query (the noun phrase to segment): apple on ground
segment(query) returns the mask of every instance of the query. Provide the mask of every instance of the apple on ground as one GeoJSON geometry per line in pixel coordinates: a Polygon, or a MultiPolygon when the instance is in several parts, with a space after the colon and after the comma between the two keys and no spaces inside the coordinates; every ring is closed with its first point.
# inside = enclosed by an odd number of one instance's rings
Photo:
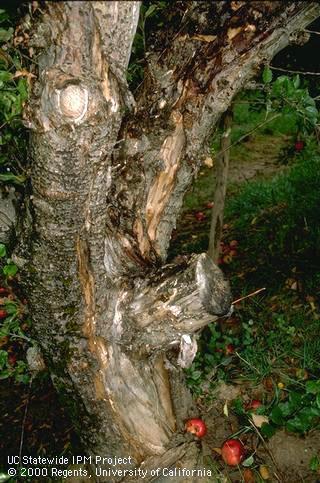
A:
{"type": "Polygon", "coordinates": [[[300,140],[296,140],[294,147],[295,147],[295,150],[299,152],[303,150],[304,146],[304,142],[300,140]]]}
{"type": "Polygon", "coordinates": [[[251,410],[255,410],[262,406],[262,402],[260,400],[254,399],[251,402],[245,405],[245,409],[248,411],[251,410]]]}
{"type": "Polygon", "coordinates": [[[196,217],[197,221],[204,221],[206,219],[206,215],[202,212],[196,212],[195,215],[195,219],[196,217]]]}
{"type": "Polygon", "coordinates": [[[234,353],[235,351],[235,346],[232,344],[228,344],[225,349],[226,356],[227,355],[229,355],[234,353]]]}
{"type": "Polygon", "coordinates": [[[229,439],[224,442],[221,449],[221,454],[224,462],[230,466],[237,466],[242,462],[245,457],[245,449],[241,441],[237,439],[229,439]]]}
{"type": "Polygon", "coordinates": [[[207,430],[205,422],[202,419],[198,418],[193,418],[186,421],[185,426],[185,430],[198,437],[199,438],[201,438],[206,434],[207,430]]]}

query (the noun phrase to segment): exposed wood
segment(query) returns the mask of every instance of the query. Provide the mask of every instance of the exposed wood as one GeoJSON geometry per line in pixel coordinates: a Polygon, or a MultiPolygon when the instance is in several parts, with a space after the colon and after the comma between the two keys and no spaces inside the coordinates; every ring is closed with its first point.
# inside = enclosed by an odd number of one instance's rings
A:
{"type": "Polygon", "coordinates": [[[227,188],[229,165],[231,137],[232,115],[231,109],[228,109],[223,117],[223,130],[220,145],[220,152],[217,153],[215,160],[215,186],[213,204],[211,216],[211,222],[209,240],[208,254],[216,264],[219,257],[221,236],[222,234],[223,220],[226,192],[227,188]]]}
{"type": "Polygon", "coordinates": [[[138,344],[140,352],[144,350],[151,354],[156,349],[165,349],[174,345],[179,345],[183,334],[192,334],[215,320],[220,316],[228,314],[231,306],[231,295],[228,284],[225,280],[221,271],[211,260],[207,255],[203,254],[199,256],[194,256],[179,265],[172,265],[166,266],[149,280],[137,279],[135,284],[134,291],[129,307],[125,305],[125,309],[130,318],[135,319],[135,325],[137,332],[134,344],[138,344]]]}

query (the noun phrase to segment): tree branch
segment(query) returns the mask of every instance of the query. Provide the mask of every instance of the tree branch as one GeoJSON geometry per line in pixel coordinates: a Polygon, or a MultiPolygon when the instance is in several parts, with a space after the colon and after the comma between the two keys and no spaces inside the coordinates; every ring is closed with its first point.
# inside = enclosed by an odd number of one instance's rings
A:
{"type": "Polygon", "coordinates": [[[320,14],[320,6],[315,2],[291,2],[285,5],[278,2],[246,2],[237,11],[227,10],[228,2],[201,2],[201,15],[197,14],[199,3],[190,3],[179,27],[179,34],[174,36],[164,51],[147,53],[148,65],[143,85],[139,93],[135,112],[124,121],[122,134],[123,144],[116,160],[123,168],[123,178],[115,180],[113,191],[123,193],[116,206],[119,217],[117,252],[124,253],[128,238],[122,234],[129,232],[133,234],[129,250],[134,252],[138,271],[146,269],[141,261],[151,264],[165,260],[171,234],[175,224],[185,190],[201,163],[212,129],[237,93],[259,69],[263,63],[269,63],[276,53],[290,43],[293,31],[302,29],[320,14]],[[226,8],[220,15],[214,15],[215,9],[226,8]],[[202,31],[210,34],[205,42],[201,36],[202,31]],[[142,168],[143,176],[138,178],[137,173],[142,168]],[[190,33],[190,29],[196,31],[197,35],[190,33]],[[228,28],[231,23],[237,27],[228,28]]]}
{"type": "Polygon", "coordinates": [[[189,260],[185,260],[181,265],[166,265],[163,270],[147,281],[139,279],[136,280],[133,296],[130,304],[126,308],[126,313],[129,319],[133,319],[137,331],[134,344],[139,346],[141,351],[144,346],[151,353],[155,348],[164,350],[170,346],[179,343],[182,335],[193,333],[197,331],[220,317],[229,313],[231,306],[231,295],[229,285],[221,271],[206,254],[192,256],[189,260]]]}

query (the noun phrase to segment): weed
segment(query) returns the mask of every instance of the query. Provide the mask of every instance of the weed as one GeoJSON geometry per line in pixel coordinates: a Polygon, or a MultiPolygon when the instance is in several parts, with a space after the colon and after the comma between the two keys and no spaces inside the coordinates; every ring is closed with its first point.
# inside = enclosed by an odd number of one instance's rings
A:
{"type": "Polygon", "coordinates": [[[9,15],[5,10],[0,9],[0,115],[0,125],[1,129],[0,142],[0,180],[4,183],[13,183],[18,186],[23,184],[25,180],[26,154],[26,133],[22,123],[22,110],[25,102],[28,96],[28,84],[24,74],[21,56],[19,52],[13,45],[13,29],[9,15]]]}
{"type": "MultiPolygon", "coordinates": [[[[253,181],[236,188],[227,203],[223,247],[228,246],[231,240],[238,240],[238,256],[229,264],[223,266],[231,282],[235,299],[263,287],[268,288],[263,294],[237,304],[235,314],[231,320],[221,321],[204,330],[199,343],[199,351],[192,367],[188,370],[187,380],[194,393],[204,399],[212,398],[215,385],[219,379],[249,384],[250,391],[257,387],[265,403],[256,411],[270,420],[260,428],[263,437],[270,437],[279,428],[303,434],[320,425],[320,411],[319,380],[320,376],[319,351],[319,320],[320,242],[319,215],[320,157],[317,145],[312,135],[305,138],[304,150],[293,154],[290,167],[273,178],[253,181]],[[233,354],[227,354],[224,349],[229,343],[235,348],[233,354]]],[[[211,198],[209,180],[200,175],[193,193],[187,199],[186,210],[203,210],[203,204],[211,198]]],[[[241,399],[233,408],[246,432],[251,427],[241,399]]],[[[203,220],[201,227],[204,232],[196,241],[204,240],[208,222],[203,220]]],[[[297,129],[298,121],[292,124],[292,133],[297,129]]],[[[240,113],[245,119],[243,106],[240,113]]],[[[258,110],[254,116],[260,115],[258,110]]]]}
{"type": "Polygon", "coordinates": [[[24,305],[15,294],[13,285],[15,277],[18,271],[18,267],[7,257],[6,249],[4,245],[0,243],[0,257],[2,261],[0,263],[2,274],[2,280],[0,290],[1,294],[0,303],[1,307],[0,312],[0,379],[12,378],[17,382],[27,383],[29,380],[28,367],[25,361],[20,358],[31,341],[25,333],[29,326],[29,322],[26,318],[25,309],[24,305]]]}

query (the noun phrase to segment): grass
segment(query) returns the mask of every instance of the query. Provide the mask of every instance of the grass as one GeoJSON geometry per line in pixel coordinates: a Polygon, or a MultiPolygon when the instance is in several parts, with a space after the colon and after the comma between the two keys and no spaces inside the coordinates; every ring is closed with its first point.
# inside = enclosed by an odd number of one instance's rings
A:
{"type": "MultiPolygon", "coordinates": [[[[270,419],[270,424],[264,428],[266,437],[272,435],[277,428],[284,427],[293,432],[303,433],[320,426],[320,397],[316,391],[310,393],[310,386],[320,380],[319,304],[320,300],[320,213],[319,209],[320,165],[320,153],[314,140],[310,138],[304,150],[295,156],[287,169],[275,176],[231,186],[226,207],[224,237],[225,246],[232,240],[238,240],[238,253],[229,263],[222,266],[230,281],[235,299],[252,292],[261,287],[266,287],[266,291],[237,305],[233,317],[205,328],[199,341],[199,352],[191,368],[187,372],[188,382],[194,393],[203,402],[213,399],[215,384],[222,379],[228,383],[245,385],[248,397],[257,392],[265,403],[264,412],[270,419]]],[[[173,254],[205,251],[207,247],[210,216],[210,211],[204,204],[212,199],[213,183],[204,169],[204,174],[199,176],[196,185],[185,201],[182,231],[172,243],[173,254]],[[205,213],[206,219],[200,223],[195,220],[194,213],[200,210],[205,213]]],[[[258,148],[253,157],[261,155],[261,133],[250,141],[258,148]]],[[[280,138],[281,124],[275,135],[266,135],[265,146],[280,138]]],[[[243,144],[233,148],[238,153],[245,149],[243,144]]]]}
{"type": "MultiPolygon", "coordinates": [[[[288,145],[288,140],[292,139],[292,144],[297,130],[297,120],[292,116],[284,115],[277,118],[269,123],[263,125],[260,129],[256,129],[258,125],[264,122],[266,118],[266,110],[260,111],[252,110],[252,102],[240,101],[234,105],[234,118],[231,136],[232,147],[230,152],[231,176],[232,180],[236,177],[236,173],[233,174],[233,164],[238,168],[244,165],[247,170],[249,162],[253,167],[260,161],[266,159],[273,162],[280,160],[282,150],[288,145]],[[250,136],[243,142],[238,142],[243,136],[255,129],[254,135],[250,136]]],[[[204,166],[200,170],[198,176],[198,182],[194,183],[191,189],[186,195],[183,208],[186,213],[192,210],[204,210],[208,201],[212,200],[214,188],[214,171],[204,166]]],[[[213,161],[219,149],[219,145],[221,133],[222,132],[218,131],[212,141],[212,155],[213,161]]],[[[229,194],[235,192],[237,188],[231,184],[228,189],[229,194]]]]}

